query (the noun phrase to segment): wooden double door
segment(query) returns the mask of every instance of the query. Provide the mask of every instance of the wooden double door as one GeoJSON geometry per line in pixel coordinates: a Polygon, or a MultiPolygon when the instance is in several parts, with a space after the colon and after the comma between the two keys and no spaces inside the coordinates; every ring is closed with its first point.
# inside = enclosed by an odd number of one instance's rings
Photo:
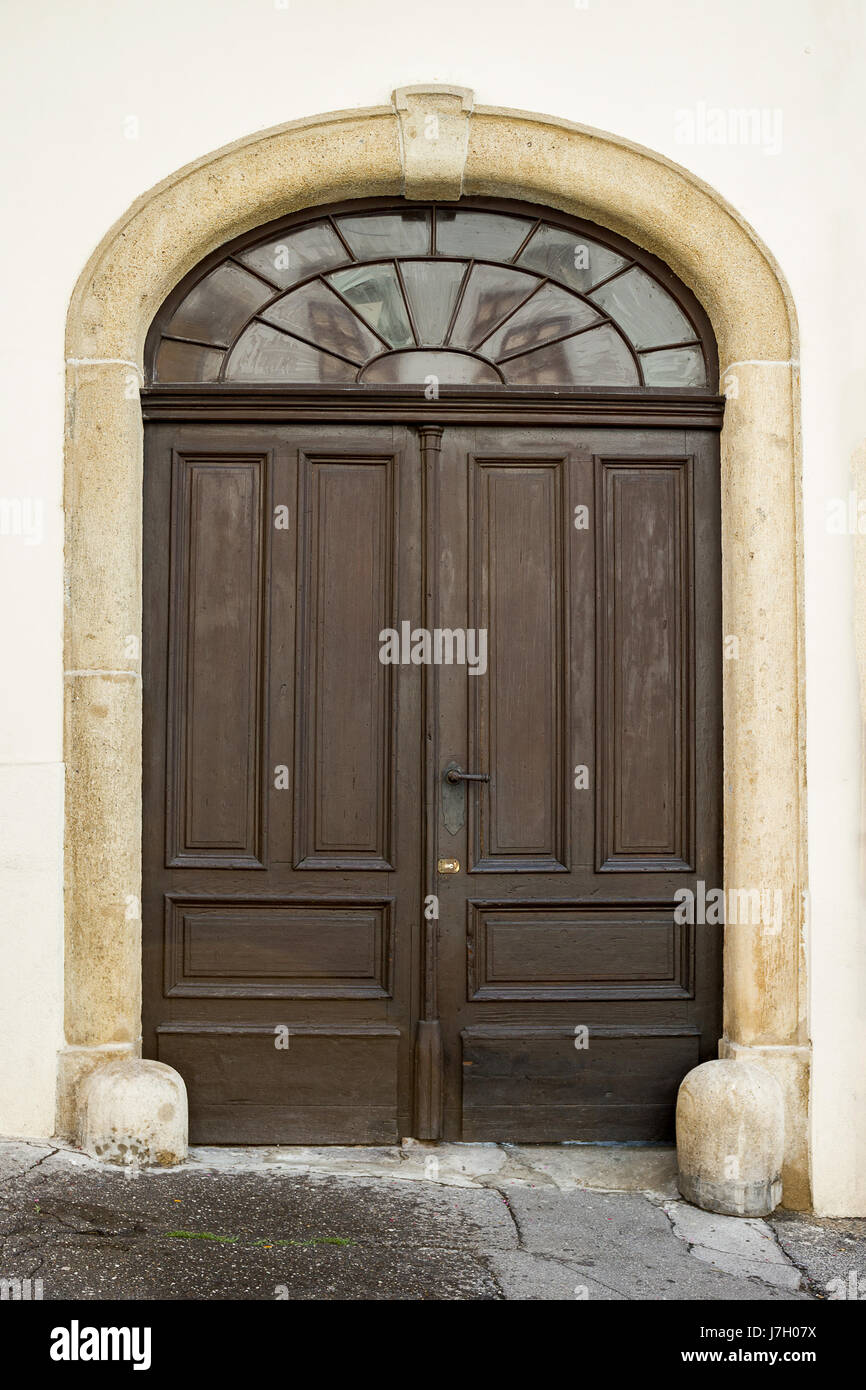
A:
{"type": "Polygon", "coordinates": [[[405,1136],[475,1140],[652,1140],[671,1136],[676,1087],[688,1069],[714,1054],[719,1028],[721,929],[678,920],[676,891],[721,883],[719,497],[717,433],[691,429],[442,424],[160,423],[148,426],[145,477],[144,977],[146,1054],[176,1066],[189,1087],[191,1138],[200,1143],[388,1143],[405,1136]]]}

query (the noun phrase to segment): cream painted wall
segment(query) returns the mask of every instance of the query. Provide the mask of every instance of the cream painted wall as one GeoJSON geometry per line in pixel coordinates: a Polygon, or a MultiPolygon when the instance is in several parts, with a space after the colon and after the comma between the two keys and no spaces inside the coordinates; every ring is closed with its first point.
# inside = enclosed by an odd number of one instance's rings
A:
{"type": "Polygon", "coordinates": [[[42,1135],[52,1130],[55,1056],[62,1034],[61,731],[63,328],[71,288],[94,246],[132,201],[180,165],[257,129],[329,109],[382,104],[395,86],[430,80],[472,87],[478,102],[547,112],[620,134],[676,159],[718,189],[751,222],[778,259],[794,292],[802,335],[806,618],[811,916],[811,1030],[815,1048],[813,1095],[813,1176],[818,1210],[866,1214],[866,902],[859,878],[861,720],[853,631],[853,543],[826,532],[826,499],[849,494],[851,453],[864,436],[864,365],[860,325],[866,317],[866,282],[857,267],[866,229],[862,166],[866,7],[858,0],[739,0],[711,7],[684,0],[590,0],[586,9],[572,1],[425,1],[273,0],[81,0],[75,5],[8,0],[2,14],[5,194],[3,281],[1,498],[42,504],[42,536],[15,535],[14,506],[0,511],[0,628],[5,659],[0,707],[0,1132],[42,1135]],[[781,112],[781,149],[750,143],[682,143],[684,109],[697,120],[712,107],[763,110],[773,146],[781,112]]]}

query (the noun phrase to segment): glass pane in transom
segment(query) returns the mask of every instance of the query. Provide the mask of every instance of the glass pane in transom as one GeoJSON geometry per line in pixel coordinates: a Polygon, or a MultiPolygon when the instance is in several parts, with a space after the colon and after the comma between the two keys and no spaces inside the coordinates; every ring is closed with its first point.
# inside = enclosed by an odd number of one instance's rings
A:
{"type": "Polygon", "coordinates": [[[346,299],[380,336],[396,349],[414,345],[414,340],[402,292],[394,265],[389,263],[384,265],[353,267],[328,276],[328,282],[346,299]]]}
{"type": "Polygon", "coordinates": [[[322,221],[294,231],[287,232],[268,242],[239,253],[238,258],[280,288],[287,288],[314,274],[331,269],[349,260],[349,255],[330,223],[322,221]]]}
{"type": "Polygon", "coordinates": [[[340,231],[355,256],[360,260],[382,259],[399,256],[426,255],[430,253],[430,212],[424,209],[412,209],[400,212],[368,213],[341,216],[335,220],[340,231]]]}
{"type": "Polygon", "coordinates": [[[451,320],[467,265],[465,261],[425,261],[402,261],[400,267],[420,341],[423,345],[438,346],[443,343],[451,320]]]}

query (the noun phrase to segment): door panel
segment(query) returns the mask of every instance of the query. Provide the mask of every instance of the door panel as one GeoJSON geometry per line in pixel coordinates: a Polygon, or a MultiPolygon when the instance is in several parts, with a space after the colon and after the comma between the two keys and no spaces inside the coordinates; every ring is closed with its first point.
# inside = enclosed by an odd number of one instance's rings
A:
{"type": "Polygon", "coordinates": [[[297,666],[299,684],[295,827],[295,862],[300,869],[392,869],[392,840],[395,716],[393,667],[379,661],[379,632],[393,623],[397,536],[394,523],[396,457],[303,455],[301,459],[301,525],[300,590],[305,600],[299,631],[297,666]]]}
{"type": "Polygon", "coordinates": [[[462,1059],[464,1071],[463,1138],[478,1141],[509,1139],[518,1142],[552,1141],[578,1137],[583,1141],[620,1140],[651,1140],[668,1136],[677,1083],[699,1060],[699,1041],[697,1036],[642,1032],[638,1029],[593,1027],[589,1049],[576,1051],[573,1028],[552,1023],[540,1027],[480,1025],[466,1028],[462,1035],[462,1059]]]}
{"type": "Polygon", "coordinates": [[[144,973],[145,1052],[177,1067],[189,1086],[193,1142],[388,1143],[408,1134],[466,1140],[657,1139],[671,1137],[676,1087],[690,1067],[714,1054],[719,1028],[720,930],[675,921],[676,889],[721,883],[721,757],[718,443],[713,433],[669,428],[235,424],[151,424],[145,466],[144,973]],[[406,623],[447,629],[453,660],[432,666],[381,663],[380,632],[406,623]],[[486,666],[460,660],[461,638],[486,633],[486,666]],[[452,784],[443,779],[449,766],[490,780],[452,784]]]}
{"type": "Polygon", "coordinates": [[[144,891],[146,1052],[178,1068],[188,1085],[193,1142],[393,1142],[410,1131],[412,1046],[418,973],[422,747],[417,669],[381,665],[378,633],[420,608],[419,548],[403,541],[421,527],[417,442],[401,427],[352,429],[234,426],[158,425],[148,432],[145,483],[146,534],[144,891]]]}
{"type": "Polygon", "coordinates": [[[273,1026],[240,1022],[229,1027],[216,1024],[163,1024],[159,1030],[159,1059],[176,1068],[187,1082],[190,1100],[190,1133],[192,1142],[221,1144],[386,1144],[395,1142],[399,1132],[399,1058],[400,1030],[397,1026],[292,1024],[288,1050],[275,1050],[273,1026]]]}
{"type": "Polygon", "coordinates": [[[469,900],[468,909],[467,971],[469,1000],[582,1001],[587,1000],[689,998],[693,981],[689,931],[675,920],[672,909],[666,906],[627,907],[616,903],[594,903],[582,906],[566,903],[492,903],[469,900]]]}
{"type": "Polygon", "coordinates": [[[638,869],[691,869],[694,832],[692,686],[693,527],[691,502],[693,459],[686,455],[678,459],[596,460],[599,557],[598,590],[598,869],[605,872],[638,869]]]}
{"type": "Polygon", "coordinates": [[[268,456],[176,452],[173,463],[174,505],[171,547],[176,577],[169,623],[168,770],[167,862],[175,867],[262,867],[263,846],[262,688],[266,658],[262,648],[268,535],[265,522],[264,495],[268,456]],[[219,757],[214,757],[214,731],[219,728],[219,757]]]}
{"type": "Polygon", "coordinates": [[[675,922],[675,890],[720,880],[719,770],[720,766],[718,475],[714,442],[682,431],[454,429],[445,432],[442,450],[442,521],[449,561],[441,576],[440,623],[488,628],[489,670],[485,678],[444,666],[439,677],[440,763],[490,777],[460,788],[462,818],[453,814],[454,790],[441,781],[437,856],[460,863],[459,872],[440,874],[439,982],[445,1057],[445,1137],[481,1140],[658,1139],[671,1137],[676,1088],[687,1070],[716,1049],[720,946],[717,930],[675,922]],[[694,618],[695,592],[701,596],[700,624],[694,618]]]}
{"type": "Polygon", "coordinates": [[[470,627],[488,633],[488,671],[471,679],[469,737],[472,767],[496,768],[496,776],[481,794],[473,824],[471,867],[473,872],[565,871],[567,867],[565,768],[568,704],[564,669],[568,644],[570,579],[567,564],[564,499],[568,458],[511,459],[475,455],[467,459],[472,510],[467,537],[467,562],[470,591],[470,627]]]}

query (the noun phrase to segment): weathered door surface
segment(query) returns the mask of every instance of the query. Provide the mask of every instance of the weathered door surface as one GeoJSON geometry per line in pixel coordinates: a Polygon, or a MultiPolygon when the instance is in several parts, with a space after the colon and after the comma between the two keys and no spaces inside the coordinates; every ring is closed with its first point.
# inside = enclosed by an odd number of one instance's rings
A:
{"type": "Polygon", "coordinates": [[[487,673],[446,665],[438,672],[439,762],[490,780],[441,783],[452,829],[440,817],[437,855],[459,861],[460,872],[440,875],[439,974],[445,1070],[445,1135],[477,1140],[656,1139],[670,1135],[677,1083],[716,1047],[720,931],[674,922],[674,892],[699,880],[720,883],[719,770],[720,766],[718,474],[714,441],[683,431],[454,429],[443,434],[439,508],[443,540],[439,600],[443,624],[488,630],[487,673]]]}
{"type": "Polygon", "coordinates": [[[400,613],[417,612],[420,588],[418,445],[403,428],[330,429],[155,427],[150,431],[146,468],[145,788],[144,895],[147,1044],[152,1055],[177,1067],[189,1086],[192,1138],[201,1142],[387,1142],[409,1132],[411,1053],[420,887],[421,745],[418,670],[380,663],[378,633],[400,613]]]}
{"type": "Polygon", "coordinates": [[[468,1140],[657,1139],[670,1136],[677,1084],[688,1069],[713,1053],[718,1033],[720,931],[675,921],[675,891],[720,882],[720,633],[717,435],[669,428],[160,423],[149,426],[146,471],[144,915],[146,1053],[176,1066],[188,1085],[194,1142],[388,1142],[410,1134],[468,1140]],[[383,664],[381,632],[404,624],[452,634],[437,645],[445,664],[383,664]]]}

